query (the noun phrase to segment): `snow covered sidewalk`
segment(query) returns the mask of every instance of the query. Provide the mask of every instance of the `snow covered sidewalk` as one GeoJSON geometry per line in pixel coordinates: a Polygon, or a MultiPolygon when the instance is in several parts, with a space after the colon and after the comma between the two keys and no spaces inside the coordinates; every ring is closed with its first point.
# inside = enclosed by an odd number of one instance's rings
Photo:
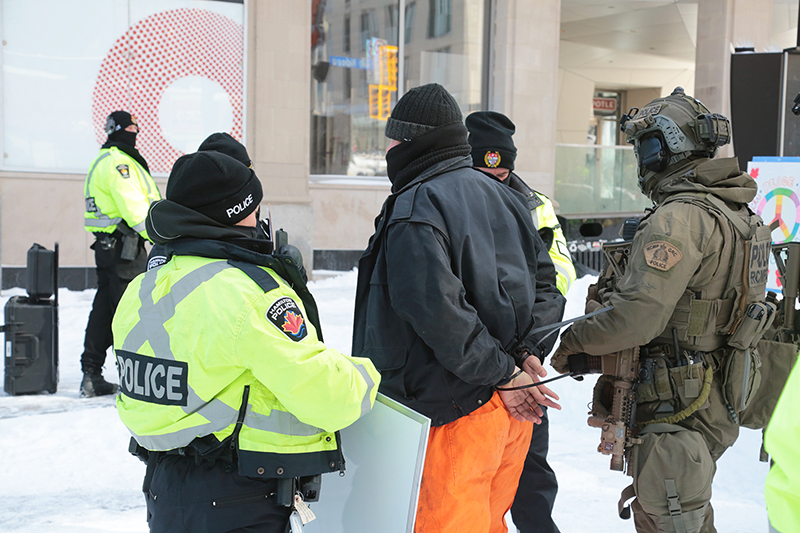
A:
{"type": "MultiPolygon", "coordinates": [[[[140,491],[145,466],[127,452],[129,434],[117,417],[112,398],[79,399],[78,391],[81,375],[79,360],[87,318],[95,291],[60,291],[60,380],[58,393],[16,397],[0,394],[0,531],[34,533],[147,532],[144,500],[140,491]]],[[[550,462],[558,477],[560,489],[553,516],[563,533],[586,532],[600,533],[634,532],[632,521],[622,521],[615,513],[620,491],[629,484],[630,478],[609,470],[609,459],[596,452],[600,431],[587,426],[586,421],[594,378],[580,383],[567,378],[551,386],[561,397],[562,411],[550,410],[550,462]]],[[[718,530],[723,533],[752,533],[768,530],[762,489],[768,466],[758,461],[761,432],[742,430],[738,443],[719,460],[712,501],[718,530]]],[[[319,306],[325,341],[329,345],[349,354],[356,278],[356,273],[351,272],[309,284],[319,306]]],[[[568,296],[567,317],[582,314],[586,288],[594,279],[578,279],[568,296]]],[[[109,381],[117,382],[115,367],[109,355],[104,373],[109,381]]],[[[20,288],[0,294],[0,306],[14,295],[25,294],[20,288]]],[[[551,377],[555,372],[546,364],[551,377]]]]}

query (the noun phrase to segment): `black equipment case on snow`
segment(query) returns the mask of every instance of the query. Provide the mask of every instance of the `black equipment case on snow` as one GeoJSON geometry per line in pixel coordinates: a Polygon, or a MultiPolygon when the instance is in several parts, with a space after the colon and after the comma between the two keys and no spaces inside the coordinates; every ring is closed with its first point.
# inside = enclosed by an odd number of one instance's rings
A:
{"type": "Polygon", "coordinates": [[[43,392],[55,393],[58,385],[58,242],[52,252],[35,243],[28,251],[26,275],[28,297],[16,296],[9,299],[5,307],[5,325],[1,328],[5,335],[5,375],[4,388],[6,393],[13,395],[43,392]]]}

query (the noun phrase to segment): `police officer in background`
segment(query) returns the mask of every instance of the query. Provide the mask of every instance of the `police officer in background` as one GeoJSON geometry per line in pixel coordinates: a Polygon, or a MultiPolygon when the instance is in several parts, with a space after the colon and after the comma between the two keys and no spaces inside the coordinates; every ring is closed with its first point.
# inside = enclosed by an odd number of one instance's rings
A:
{"type": "Polygon", "coordinates": [[[380,376],[368,359],[349,357],[322,344],[316,305],[294,263],[270,254],[273,246],[255,217],[262,195],[262,187],[254,172],[233,158],[214,150],[185,155],[176,161],[168,181],[165,199],[151,205],[146,228],[157,244],[165,245],[170,261],[135,278],[123,295],[113,322],[114,346],[120,370],[119,415],[134,437],[134,451],[148,463],[143,487],[151,532],[191,531],[195,533],[244,530],[284,533],[293,511],[303,512],[304,502],[291,502],[304,477],[345,469],[337,431],[354,422],[373,407],[380,376]]]}
{"type": "Polygon", "coordinates": [[[150,173],[146,161],[135,147],[139,127],[135,117],[125,111],[114,111],[106,120],[105,131],[108,137],[90,168],[85,184],[85,230],[94,234],[96,240],[91,246],[95,255],[97,278],[97,290],[87,324],[81,364],[84,375],[80,387],[80,397],[92,397],[117,393],[117,386],[106,381],[101,374],[107,351],[112,344],[111,322],[118,302],[129,281],[145,270],[147,256],[143,242],[150,239],[144,225],[150,203],[160,199],[160,193],[150,173]]]}
{"type": "Polygon", "coordinates": [[[472,149],[472,157],[474,167],[495,177],[526,197],[533,217],[534,225],[545,243],[556,270],[556,286],[564,296],[576,278],[576,273],[561,226],[555,213],[552,201],[545,195],[532,189],[513,171],[517,151],[512,138],[516,128],[513,122],[507,116],[490,110],[471,113],[466,119],[465,124],[469,132],[469,143],[472,149]]]}
{"type": "MultiPolygon", "coordinates": [[[[540,269],[538,275],[544,272],[556,273],[556,279],[544,280],[555,285],[564,296],[571,284],[577,277],[560,224],[555,214],[552,202],[544,195],[532,189],[513,172],[517,151],[512,138],[516,127],[506,115],[491,111],[479,111],[467,116],[465,124],[469,132],[468,142],[472,148],[472,159],[475,168],[495,177],[526,197],[532,216],[534,225],[545,244],[555,270],[540,269]]],[[[558,488],[555,474],[547,461],[549,434],[549,424],[546,407],[542,407],[541,423],[535,426],[525,464],[511,511],[515,526],[523,533],[559,533],[551,515],[558,488]]],[[[547,354],[540,348],[533,354],[543,362],[547,354]]],[[[552,319],[559,322],[563,315],[558,315],[552,319]]]]}
{"type": "MultiPolygon", "coordinates": [[[[634,478],[620,502],[621,516],[624,502],[635,496],[631,506],[638,532],[714,532],[710,498],[716,460],[737,440],[742,413],[757,388],[757,337],[748,320],[768,320],[764,302],[770,231],[747,206],[758,190],[754,179],[740,171],[736,158],[714,159],[717,149],[730,141],[730,123],[724,116],[713,113],[678,87],[667,97],[655,99],[640,110],[634,109],[620,121],[628,142],[633,144],[639,167],[639,187],[655,203],[655,209],[643,218],[624,262],[617,262],[622,275],[617,278],[609,267],[587,296],[587,311],[612,305],[612,310],[575,324],[563,334],[552,364],[560,372],[576,370],[580,352],[596,355],[612,354],[638,347],[641,370],[636,392],[636,421],[640,441],[629,449],[628,473],[634,478]]],[[[604,418],[611,409],[614,377],[602,375],[595,388],[593,414],[604,418]]]]}

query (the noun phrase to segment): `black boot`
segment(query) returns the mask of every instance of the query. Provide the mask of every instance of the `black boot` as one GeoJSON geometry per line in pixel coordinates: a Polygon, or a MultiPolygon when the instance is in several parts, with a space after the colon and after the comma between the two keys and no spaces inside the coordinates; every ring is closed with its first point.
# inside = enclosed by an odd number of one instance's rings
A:
{"type": "Polygon", "coordinates": [[[89,398],[97,396],[116,394],[118,390],[118,385],[110,383],[105,380],[100,372],[85,372],[80,387],[80,396],[83,398],[89,398]]]}

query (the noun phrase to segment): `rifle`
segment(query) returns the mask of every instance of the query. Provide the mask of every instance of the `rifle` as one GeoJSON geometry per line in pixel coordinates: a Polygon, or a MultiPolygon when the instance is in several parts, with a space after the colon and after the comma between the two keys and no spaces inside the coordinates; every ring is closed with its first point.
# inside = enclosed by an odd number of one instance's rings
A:
{"type": "Polygon", "coordinates": [[[595,390],[592,414],[587,421],[590,426],[601,428],[601,440],[597,451],[605,455],[611,455],[610,470],[623,471],[625,463],[625,449],[642,441],[636,437],[637,430],[635,425],[636,415],[636,393],[640,373],[639,346],[608,355],[594,356],[585,353],[570,355],[568,359],[570,374],[574,376],[596,373],[613,376],[613,392],[610,411],[606,411],[602,397],[607,391],[603,390],[603,383],[599,380],[595,390]]]}
{"type": "Polygon", "coordinates": [[[776,262],[783,296],[779,311],[773,323],[773,329],[763,337],[785,343],[800,344],[800,316],[795,306],[800,295],[800,241],[772,245],[772,252],[776,262]]]}

